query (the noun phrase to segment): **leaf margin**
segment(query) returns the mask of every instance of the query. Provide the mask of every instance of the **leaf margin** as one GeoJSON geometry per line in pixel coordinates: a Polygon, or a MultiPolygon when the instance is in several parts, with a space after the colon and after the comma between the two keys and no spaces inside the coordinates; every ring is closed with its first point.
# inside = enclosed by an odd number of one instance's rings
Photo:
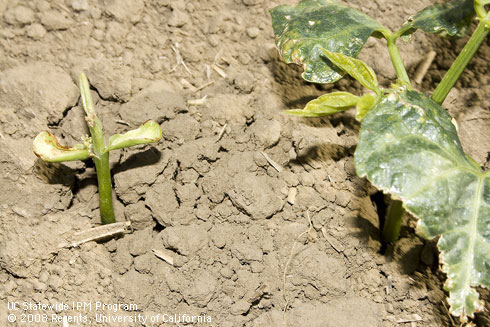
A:
{"type": "Polygon", "coordinates": [[[473,8],[473,0],[454,0],[443,3],[437,3],[426,7],[408,18],[406,22],[402,26],[396,33],[403,38],[409,38],[415,31],[419,29],[427,33],[447,35],[451,37],[462,37],[468,28],[471,20],[476,14],[473,8]],[[439,16],[443,19],[449,19],[447,13],[447,12],[452,13],[454,12],[462,17],[456,22],[449,22],[441,23],[427,24],[428,17],[424,15],[435,17],[439,16]],[[471,11],[464,7],[469,4],[471,4],[471,11]],[[429,13],[433,10],[435,13],[431,14],[429,13]]]}

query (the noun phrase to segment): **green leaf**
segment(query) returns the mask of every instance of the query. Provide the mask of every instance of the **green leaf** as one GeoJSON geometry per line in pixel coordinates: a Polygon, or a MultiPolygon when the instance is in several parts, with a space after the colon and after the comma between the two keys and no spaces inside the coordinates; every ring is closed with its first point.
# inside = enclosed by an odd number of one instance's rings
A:
{"type": "Polygon", "coordinates": [[[475,14],[473,3],[473,0],[453,0],[443,4],[435,4],[427,7],[408,19],[399,31],[403,31],[402,35],[408,35],[420,29],[428,33],[433,33],[454,36],[463,36],[465,33],[475,14]]]}
{"type": "Polygon", "coordinates": [[[33,143],[33,150],[36,155],[44,161],[49,162],[61,162],[79,160],[84,160],[89,158],[90,156],[88,148],[82,144],[78,144],[71,148],[61,145],[53,134],[48,131],[45,131],[38,134],[35,139],[33,143]]]}
{"type": "Polygon", "coordinates": [[[274,31],[276,38],[276,44],[282,57],[286,63],[295,63],[304,67],[303,78],[308,81],[318,83],[332,83],[340,79],[344,75],[322,55],[322,48],[335,52],[342,53],[351,57],[357,57],[367,39],[375,32],[388,31],[385,27],[366,15],[353,9],[335,2],[326,0],[304,0],[295,7],[287,5],[279,6],[271,10],[274,31]]]}
{"type": "Polygon", "coordinates": [[[373,90],[377,94],[381,94],[378,84],[377,78],[372,68],[362,61],[345,55],[341,53],[337,53],[322,49],[323,54],[336,66],[338,67],[355,79],[364,86],[369,89],[373,90]]]}
{"type": "Polygon", "coordinates": [[[285,111],[285,113],[297,116],[304,117],[318,117],[331,115],[340,112],[344,111],[356,105],[359,99],[360,98],[348,92],[343,92],[339,91],[323,95],[307,103],[304,109],[299,109],[289,110],[285,111]]]}
{"type": "Polygon", "coordinates": [[[361,97],[356,106],[357,108],[357,113],[355,117],[357,121],[362,121],[365,115],[373,108],[376,103],[378,98],[377,97],[372,95],[373,94],[366,94],[361,97]]]}
{"type": "Polygon", "coordinates": [[[490,172],[482,172],[464,153],[455,128],[448,113],[439,105],[424,95],[413,91],[406,91],[391,94],[383,99],[365,116],[361,129],[359,143],[355,153],[355,163],[357,172],[361,177],[366,176],[374,184],[397,199],[402,200],[406,209],[420,219],[418,223],[418,232],[429,239],[440,235],[438,246],[441,251],[441,260],[448,279],[445,285],[450,294],[449,301],[452,313],[466,319],[466,315],[472,317],[474,312],[482,310],[483,304],[474,288],[477,286],[490,287],[490,172]]]}
{"type": "Polygon", "coordinates": [[[162,132],[159,124],[151,120],[149,120],[138,128],[134,130],[129,131],[123,134],[116,134],[111,136],[106,151],[110,151],[116,149],[125,148],[141,144],[145,144],[159,141],[162,136],[162,132]]]}

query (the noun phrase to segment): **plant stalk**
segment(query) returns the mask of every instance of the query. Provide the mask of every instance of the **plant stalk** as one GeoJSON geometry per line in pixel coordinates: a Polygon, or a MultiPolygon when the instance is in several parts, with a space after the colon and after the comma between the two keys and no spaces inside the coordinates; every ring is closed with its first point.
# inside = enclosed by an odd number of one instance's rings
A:
{"type": "Polygon", "coordinates": [[[92,139],[91,154],[92,159],[95,163],[98,183],[100,215],[102,224],[115,223],[115,217],[112,200],[112,186],[109,163],[109,153],[106,148],[102,126],[95,112],[92,99],[90,92],[90,87],[86,76],[83,72],[80,76],[79,81],[83,106],[86,113],[86,119],[92,139]]]}
{"type": "Polygon", "coordinates": [[[461,74],[480,46],[486,37],[490,29],[487,25],[490,21],[490,14],[487,14],[480,22],[473,34],[447,72],[433,93],[431,99],[438,103],[442,104],[453,86],[455,85],[461,74]]]}
{"type": "Polygon", "coordinates": [[[402,201],[392,199],[388,208],[382,232],[382,240],[386,243],[391,243],[396,242],[398,238],[400,233],[403,215],[405,211],[402,205],[402,201]]]}
{"type": "Polygon", "coordinates": [[[113,208],[112,197],[112,186],[109,163],[109,152],[105,152],[100,158],[93,157],[96,168],[98,184],[99,199],[99,203],[101,220],[102,224],[109,224],[115,222],[115,216],[113,208]]]}
{"type": "Polygon", "coordinates": [[[409,85],[411,84],[398,48],[396,45],[397,34],[391,34],[386,36],[389,54],[397,76],[399,80],[403,81],[409,85]]]}
{"type": "Polygon", "coordinates": [[[475,0],[474,3],[474,8],[477,15],[479,19],[483,19],[485,17],[487,13],[484,7],[487,1],[483,0],[475,0]]]}

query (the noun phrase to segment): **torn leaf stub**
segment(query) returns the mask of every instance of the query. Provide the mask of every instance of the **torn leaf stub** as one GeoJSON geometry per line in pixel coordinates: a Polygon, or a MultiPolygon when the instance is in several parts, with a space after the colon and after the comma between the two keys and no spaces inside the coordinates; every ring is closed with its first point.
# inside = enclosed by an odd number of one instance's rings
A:
{"type": "Polygon", "coordinates": [[[107,146],[106,151],[130,147],[136,145],[157,142],[162,138],[162,132],[159,124],[151,120],[149,120],[142,125],[138,128],[134,130],[129,131],[123,134],[116,134],[110,137],[109,141],[109,145],[107,146]]]}
{"type": "Polygon", "coordinates": [[[36,155],[44,161],[49,162],[60,162],[80,160],[87,160],[90,156],[88,148],[82,144],[78,144],[73,147],[68,147],[61,145],[53,134],[48,131],[44,131],[39,134],[35,139],[33,145],[33,150],[36,155]]]}

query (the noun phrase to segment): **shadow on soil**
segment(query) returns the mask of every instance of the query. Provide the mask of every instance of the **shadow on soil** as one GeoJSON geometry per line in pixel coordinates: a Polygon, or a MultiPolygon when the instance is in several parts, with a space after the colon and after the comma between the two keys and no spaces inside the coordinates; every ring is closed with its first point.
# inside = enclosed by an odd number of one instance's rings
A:
{"type": "Polygon", "coordinates": [[[112,174],[114,175],[131,169],[145,166],[149,166],[157,163],[162,158],[162,154],[159,150],[154,147],[152,147],[142,152],[138,152],[133,154],[121,163],[121,162],[116,163],[112,168],[112,174]]]}
{"type": "Polygon", "coordinates": [[[323,143],[318,145],[312,146],[303,151],[303,154],[298,156],[295,160],[290,161],[291,164],[296,165],[301,165],[305,163],[310,163],[314,161],[326,161],[331,160],[338,161],[352,154],[355,148],[356,147],[345,147],[341,145],[332,143],[323,143]]]}
{"type": "Polygon", "coordinates": [[[61,184],[68,187],[73,188],[75,182],[75,178],[76,170],[69,167],[61,163],[49,163],[37,158],[34,164],[34,174],[42,178],[46,182],[50,184],[61,184]]]}

